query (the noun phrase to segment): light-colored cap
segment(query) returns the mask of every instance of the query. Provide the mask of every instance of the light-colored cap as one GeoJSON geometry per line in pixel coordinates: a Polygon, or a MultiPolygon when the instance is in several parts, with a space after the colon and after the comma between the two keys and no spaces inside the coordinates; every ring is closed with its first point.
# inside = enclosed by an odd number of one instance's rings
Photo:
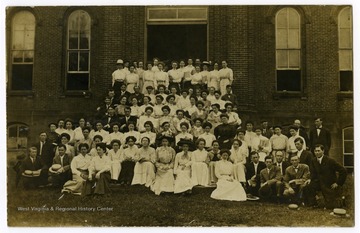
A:
{"type": "Polygon", "coordinates": [[[118,59],[117,62],[117,64],[123,64],[124,63],[122,59],[118,59]]]}

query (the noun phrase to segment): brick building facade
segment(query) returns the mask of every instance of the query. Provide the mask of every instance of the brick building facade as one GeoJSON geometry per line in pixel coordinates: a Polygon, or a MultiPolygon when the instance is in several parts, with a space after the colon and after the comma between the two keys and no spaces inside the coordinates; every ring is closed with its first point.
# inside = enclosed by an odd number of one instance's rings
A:
{"type": "MultiPolygon", "coordinates": [[[[7,99],[8,145],[9,150],[19,147],[19,140],[25,137],[28,145],[36,140],[39,132],[47,129],[47,123],[56,121],[60,118],[70,117],[76,120],[81,116],[92,115],[111,83],[111,75],[115,68],[115,61],[120,58],[128,60],[147,61],[153,59],[149,53],[149,44],[153,45],[149,31],[151,27],[186,25],[191,29],[192,25],[202,25],[205,31],[206,49],[204,59],[215,61],[226,60],[234,72],[233,88],[238,97],[239,105],[239,114],[243,121],[251,119],[258,123],[262,119],[267,119],[270,124],[290,125],[294,119],[300,119],[306,128],[313,127],[314,117],[323,117],[325,127],[329,128],[332,134],[332,146],[330,154],[342,163],[344,154],[350,158],[344,164],[351,166],[353,155],[353,107],[352,82],[352,31],[351,6],[234,6],[162,7],[128,6],[56,7],[11,7],[7,9],[6,41],[7,51],[7,99]],[[89,36],[90,46],[85,50],[73,50],[77,53],[89,54],[88,90],[69,90],[67,81],[69,54],[68,37],[69,17],[77,11],[82,12],[90,18],[89,36]],[[30,87],[21,88],[14,86],[15,76],[20,74],[14,72],[18,67],[13,54],[17,51],[14,45],[16,15],[24,12],[30,13],[34,17],[33,40],[33,55],[27,64],[32,66],[30,87]],[[297,37],[295,45],[288,39],[288,48],[281,47],[281,37],[297,37]],[[349,33],[350,45],[346,46],[339,40],[344,33],[349,33]],[[290,85],[290,90],[283,89],[290,84],[282,81],[284,76],[294,80],[295,86],[290,85]],[[281,54],[287,54],[288,67],[281,66],[281,54]],[[351,61],[342,62],[345,58],[351,61]]],[[[196,37],[190,42],[200,47],[196,37]]],[[[174,39],[181,35],[174,34],[174,39]]],[[[162,59],[162,54],[156,55],[162,59]]]]}

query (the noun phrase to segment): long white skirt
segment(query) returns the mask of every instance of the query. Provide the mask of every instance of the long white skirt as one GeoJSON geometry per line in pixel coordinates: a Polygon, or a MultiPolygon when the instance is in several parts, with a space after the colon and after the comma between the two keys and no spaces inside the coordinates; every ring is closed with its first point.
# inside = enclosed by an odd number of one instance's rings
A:
{"type": "Polygon", "coordinates": [[[191,169],[189,168],[187,168],[183,170],[180,168],[176,170],[176,176],[174,188],[174,193],[181,193],[192,189],[193,185],[192,186],[191,175],[191,169]]]}
{"type": "Polygon", "coordinates": [[[217,178],[215,174],[215,168],[216,162],[214,161],[210,161],[209,166],[210,182],[215,182],[213,183],[217,182],[218,179],[217,178]]]}
{"type": "Polygon", "coordinates": [[[155,178],[155,168],[152,162],[145,162],[141,163],[137,162],[135,165],[134,170],[134,176],[132,181],[132,185],[134,185],[138,184],[143,185],[145,184],[146,187],[150,187],[150,186],[153,182],[155,178]]]}
{"type": "Polygon", "coordinates": [[[119,160],[114,160],[113,162],[112,160],[110,172],[111,174],[111,179],[114,180],[118,180],[120,172],[121,172],[121,164],[119,160]]]}
{"type": "Polygon", "coordinates": [[[217,183],[217,188],[212,192],[211,197],[211,198],[219,200],[241,201],[246,201],[246,194],[244,189],[240,183],[238,181],[234,180],[231,182],[227,180],[225,179],[227,178],[220,178],[217,183]]]}
{"type": "Polygon", "coordinates": [[[209,182],[209,171],[208,166],[206,163],[202,162],[193,162],[191,168],[191,178],[193,186],[199,185],[204,186],[208,186],[209,182]]]}
{"type": "MultiPolygon", "coordinates": [[[[81,177],[75,174],[73,174],[73,180],[70,180],[65,183],[62,190],[62,193],[66,192],[67,193],[71,193],[75,195],[81,195],[82,190],[85,183],[85,180],[81,177]]],[[[83,174],[85,174],[84,172],[83,174]]]]}
{"type": "Polygon", "coordinates": [[[163,170],[158,169],[156,173],[155,179],[153,184],[151,185],[151,189],[156,195],[160,195],[162,191],[163,192],[174,192],[174,182],[173,169],[163,170]]]}
{"type": "Polygon", "coordinates": [[[244,164],[240,163],[236,163],[238,164],[234,164],[234,176],[235,180],[236,180],[240,182],[246,182],[245,173],[245,168],[244,164]]]}
{"type": "Polygon", "coordinates": [[[228,79],[221,79],[220,82],[220,89],[221,95],[225,95],[226,93],[226,86],[230,84],[230,80],[228,79]]]}

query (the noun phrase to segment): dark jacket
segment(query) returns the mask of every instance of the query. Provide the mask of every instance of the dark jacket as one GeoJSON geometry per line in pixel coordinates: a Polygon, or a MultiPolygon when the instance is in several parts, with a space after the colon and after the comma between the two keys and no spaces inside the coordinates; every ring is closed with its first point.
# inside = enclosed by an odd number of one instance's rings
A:
{"type": "Polygon", "coordinates": [[[333,183],[336,183],[341,186],[344,184],[347,176],[347,172],[345,168],[333,159],[328,157],[329,156],[323,156],[321,164],[320,165],[317,159],[318,158],[313,158],[310,168],[311,178],[311,180],[316,180],[320,182],[320,184],[322,184],[329,188],[333,183]]]}
{"type": "Polygon", "coordinates": [[[40,155],[40,142],[35,143],[37,144],[32,145],[37,148],[37,156],[39,156],[44,163],[48,168],[51,166],[53,158],[54,158],[55,152],[55,146],[51,141],[47,140],[46,140],[42,147],[41,156],[40,155]]]}
{"type": "Polygon", "coordinates": [[[315,128],[310,131],[310,147],[312,151],[315,149],[315,145],[318,144],[320,144],[324,146],[325,150],[325,154],[328,155],[328,152],[331,146],[331,135],[329,130],[323,127],[322,127],[320,131],[319,137],[317,134],[317,129],[315,128]]]}

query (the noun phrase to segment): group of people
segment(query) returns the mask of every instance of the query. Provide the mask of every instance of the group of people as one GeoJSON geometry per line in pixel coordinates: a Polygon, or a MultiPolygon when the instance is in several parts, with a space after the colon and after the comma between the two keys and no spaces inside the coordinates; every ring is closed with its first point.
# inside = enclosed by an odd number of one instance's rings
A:
{"type": "Polygon", "coordinates": [[[102,104],[97,108],[92,120],[80,118],[76,129],[71,119],[60,120],[56,123],[50,123],[48,132],[40,132],[38,143],[29,149],[29,156],[23,161],[21,170],[24,186],[28,188],[40,186],[54,186],[61,187],[63,192],[79,195],[102,195],[110,193],[112,185],[144,185],[152,190],[155,194],[170,193],[190,195],[194,186],[217,187],[210,196],[215,199],[238,201],[265,199],[280,201],[287,199],[312,206],[316,205],[318,191],[322,192],[327,205],[336,207],[341,206],[341,188],[346,178],[346,170],[328,155],[331,145],[330,131],[323,127],[321,118],[314,119],[316,128],[310,131],[309,136],[298,119],[289,128],[289,135],[283,135],[281,125],[269,126],[267,121],[263,120],[260,125],[256,125],[251,121],[247,121],[243,130],[242,122],[237,112],[237,97],[232,91],[233,74],[226,61],[222,62],[222,70],[217,70],[217,63],[213,64],[214,70],[210,71],[210,62],[205,62],[193,66],[190,58],[186,67],[184,61],[180,61],[180,69],[177,62],[172,62],[173,69],[166,72],[162,71],[164,65],[155,58],[152,66],[150,62],[146,71],[142,71],[142,63],[126,65],[120,58],[117,62],[118,68],[112,75],[113,82],[102,104]]]}

